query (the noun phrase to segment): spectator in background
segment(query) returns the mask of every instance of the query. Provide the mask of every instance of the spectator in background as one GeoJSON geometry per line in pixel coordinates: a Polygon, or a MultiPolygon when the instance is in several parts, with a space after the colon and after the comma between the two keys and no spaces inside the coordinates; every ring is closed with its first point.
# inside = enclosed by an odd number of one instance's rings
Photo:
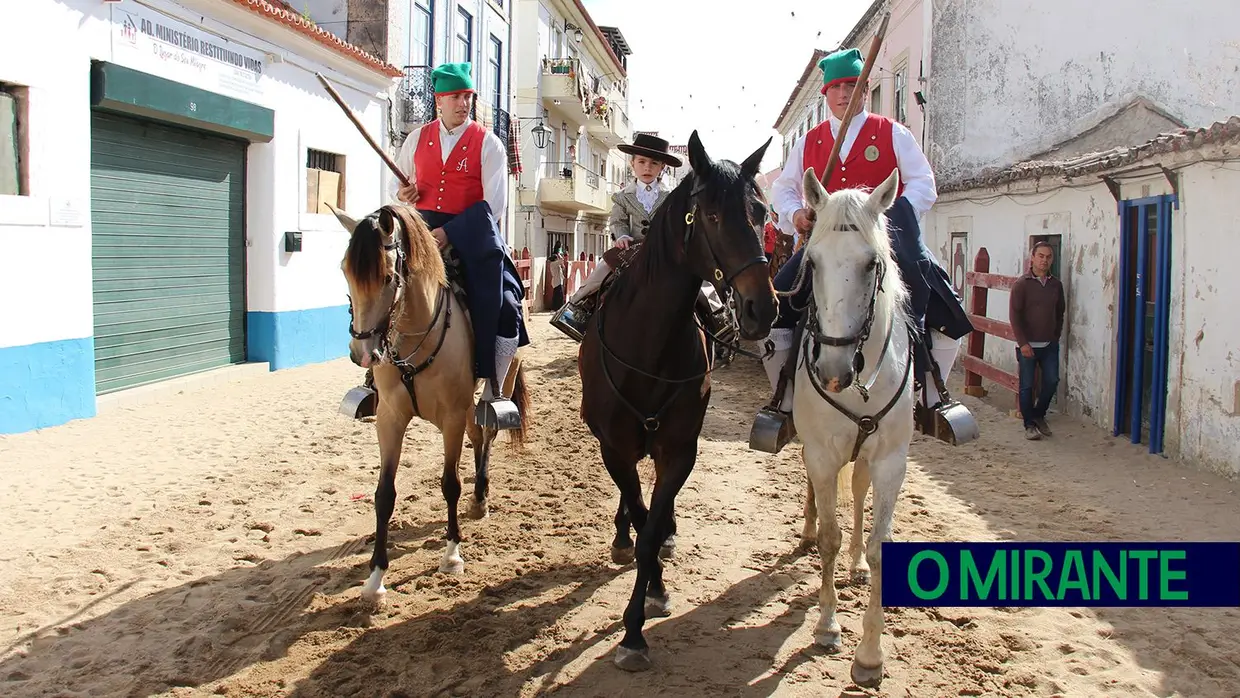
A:
{"type": "Polygon", "coordinates": [[[567,272],[567,261],[565,251],[561,248],[557,248],[549,258],[548,263],[551,268],[550,272],[552,289],[551,311],[558,311],[565,303],[565,283],[567,272]]]}
{"type": "Polygon", "coordinates": [[[1033,246],[1029,271],[1011,289],[1009,307],[1009,320],[1016,340],[1019,371],[1019,403],[1027,439],[1037,440],[1052,433],[1045,418],[1050,401],[1056,393],[1059,381],[1059,347],[1066,307],[1065,295],[1061,281],[1050,274],[1055,252],[1049,243],[1039,242],[1033,246]],[[1041,368],[1040,390],[1036,404],[1033,396],[1036,368],[1041,368]]]}
{"type": "Polygon", "coordinates": [[[768,218],[764,231],[764,250],[768,258],[773,257],[778,239],[779,234],[778,223],[779,220],[778,213],[771,209],[768,218]]]}

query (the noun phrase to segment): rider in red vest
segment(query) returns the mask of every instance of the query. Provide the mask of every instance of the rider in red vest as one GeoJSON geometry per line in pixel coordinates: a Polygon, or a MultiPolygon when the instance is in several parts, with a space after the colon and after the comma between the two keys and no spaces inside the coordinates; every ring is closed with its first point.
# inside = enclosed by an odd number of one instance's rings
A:
{"type": "MultiPolygon", "coordinates": [[[[475,343],[475,376],[486,381],[482,401],[487,403],[512,402],[500,392],[518,347],[530,344],[522,312],[524,285],[498,228],[507,206],[507,151],[498,136],[469,117],[475,95],[470,63],[454,63],[438,66],[431,74],[439,117],[408,135],[396,159],[397,167],[409,176],[410,184],[389,192],[401,201],[414,205],[442,248],[451,247],[450,258],[461,267],[475,343]]],[[[479,412],[480,424],[486,414],[479,412]]]]}
{"type": "MultiPolygon", "coordinates": [[[[921,240],[919,220],[937,200],[935,179],[925,155],[909,129],[890,118],[861,109],[852,119],[840,150],[839,161],[825,189],[830,193],[844,188],[874,189],[898,168],[899,186],[896,203],[887,211],[894,250],[904,282],[909,286],[915,320],[931,328],[931,350],[944,382],[957,353],[960,338],[972,330],[958,298],[951,290],[949,280],[921,240]]],[[[826,166],[864,62],[859,51],[852,49],[829,54],[818,63],[824,77],[822,91],[831,116],[793,144],[779,178],[772,186],[772,208],[779,213],[778,226],[798,242],[798,250],[775,276],[776,290],[791,290],[804,253],[799,238],[812,232],[812,210],[806,207],[802,189],[803,175],[811,166],[820,177],[826,166]]],[[[785,298],[781,298],[779,318],[767,338],[768,357],[763,361],[774,392],[777,388],[779,375],[791,353],[794,330],[801,316],[785,298]]],[[[790,415],[793,402],[792,382],[788,383],[778,412],[764,407],[764,413],[782,423],[777,451],[795,435],[790,415]]],[[[930,366],[924,350],[918,354],[918,371],[925,375],[930,366]]]]}

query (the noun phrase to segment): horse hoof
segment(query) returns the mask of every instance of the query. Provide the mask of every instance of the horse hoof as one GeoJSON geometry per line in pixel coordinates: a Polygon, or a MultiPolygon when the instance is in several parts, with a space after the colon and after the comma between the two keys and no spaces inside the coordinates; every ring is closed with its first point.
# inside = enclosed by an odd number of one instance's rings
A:
{"type": "Polygon", "coordinates": [[[627,547],[619,548],[613,546],[611,549],[611,559],[615,564],[624,565],[632,563],[635,558],[635,546],[631,545],[627,547]]]}
{"type": "Polygon", "coordinates": [[[806,553],[815,549],[817,545],[816,537],[808,537],[802,536],[799,543],[797,550],[800,553],[806,553]]]}
{"type": "Polygon", "coordinates": [[[869,570],[857,569],[859,570],[853,570],[850,577],[852,585],[869,585],[871,577],[869,570]]]}
{"type": "Polygon", "coordinates": [[[651,668],[652,664],[649,657],[649,649],[632,650],[619,645],[617,649],[614,662],[617,667],[623,670],[632,672],[645,671],[651,668]]]}
{"type": "Polygon", "coordinates": [[[814,634],[814,642],[827,652],[833,654],[842,651],[842,633],[838,630],[833,631],[816,631],[814,634]]]}
{"type": "Polygon", "coordinates": [[[387,591],[383,586],[379,586],[377,590],[371,590],[363,588],[361,592],[360,597],[363,601],[373,606],[378,607],[382,606],[386,597],[387,591]]]}
{"type": "Polygon", "coordinates": [[[464,573],[464,562],[459,552],[459,543],[449,541],[439,567],[440,572],[454,575],[458,575],[464,573]]]}
{"type": "Polygon", "coordinates": [[[666,595],[662,597],[648,596],[645,597],[644,613],[648,618],[657,617],[667,617],[671,615],[671,603],[670,596],[666,595]]]}
{"type": "Polygon", "coordinates": [[[488,501],[480,501],[474,500],[468,512],[468,516],[474,520],[482,520],[488,517],[489,512],[488,501]]]}
{"type": "Polygon", "coordinates": [[[872,668],[865,667],[854,660],[852,664],[850,673],[851,679],[857,686],[865,688],[875,688],[880,685],[883,677],[883,668],[882,664],[872,668]]]}
{"type": "Polygon", "coordinates": [[[370,576],[361,588],[360,595],[362,600],[376,606],[380,606],[385,598],[387,591],[382,583],[384,571],[377,568],[372,571],[370,576]]]}

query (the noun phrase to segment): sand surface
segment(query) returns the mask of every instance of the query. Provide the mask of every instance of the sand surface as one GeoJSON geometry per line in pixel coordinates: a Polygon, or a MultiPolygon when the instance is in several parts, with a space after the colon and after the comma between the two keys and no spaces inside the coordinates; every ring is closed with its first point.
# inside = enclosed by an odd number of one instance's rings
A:
{"type": "MultiPolygon", "coordinates": [[[[797,553],[804,475],[796,444],[775,457],[746,449],[750,417],[768,392],[760,366],[746,357],[718,373],[697,467],[678,503],[679,547],[666,573],[674,614],[646,624],[655,668],[637,675],[611,665],[635,571],[608,561],[616,492],[579,417],[574,343],[559,336],[539,314],[530,323],[537,349],[529,354],[536,420],[529,452],[514,456],[502,443],[493,456],[490,517],[463,521],[465,573],[457,578],[437,572],[445,520],[438,434],[422,422],[411,426],[399,476],[387,607],[372,615],[357,597],[369,557],[378,452],[373,425],[341,418],[335,406],[362,373],[345,359],[174,394],[154,405],[111,409],[99,417],[0,441],[0,695],[459,696],[831,696],[864,694],[847,679],[868,589],[840,586],[845,651],[828,656],[812,646],[819,582],[818,555],[797,553]]],[[[894,527],[896,540],[1240,540],[1240,486],[1157,457],[1068,418],[1055,419],[1053,439],[1027,443],[1016,421],[986,403],[965,398],[983,426],[982,440],[957,449],[918,436],[894,527]]],[[[884,695],[1237,696],[1240,692],[1240,609],[888,609],[884,695]]]]}

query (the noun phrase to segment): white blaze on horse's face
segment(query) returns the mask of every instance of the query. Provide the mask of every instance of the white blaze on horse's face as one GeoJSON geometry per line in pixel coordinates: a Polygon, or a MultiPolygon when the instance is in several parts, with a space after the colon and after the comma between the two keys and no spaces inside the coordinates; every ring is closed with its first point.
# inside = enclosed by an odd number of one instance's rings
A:
{"type": "MultiPolygon", "coordinates": [[[[898,188],[898,169],[870,194],[860,189],[843,189],[828,195],[811,167],[805,174],[803,184],[806,202],[816,213],[816,222],[806,247],[806,260],[813,265],[812,289],[819,331],[823,335],[845,341],[837,345],[821,343],[805,358],[828,391],[840,392],[860,377],[854,375],[853,360],[858,348],[856,341],[867,321],[878,281],[881,251],[888,250],[885,212],[894,202],[898,188]]],[[[884,328],[875,320],[868,343],[884,341],[884,328]]]]}

